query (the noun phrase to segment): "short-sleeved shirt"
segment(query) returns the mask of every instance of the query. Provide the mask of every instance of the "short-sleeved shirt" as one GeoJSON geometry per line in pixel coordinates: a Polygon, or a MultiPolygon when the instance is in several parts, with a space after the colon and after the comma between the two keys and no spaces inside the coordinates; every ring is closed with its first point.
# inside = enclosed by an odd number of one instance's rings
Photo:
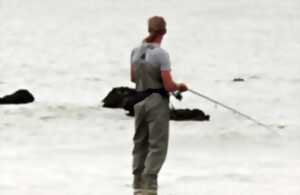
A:
{"type": "Polygon", "coordinates": [[[132,50],[131,57],[131,64],[135,65],[135,67],[136,89],[140,91],[146,90],[150,88],[155,89],[163,88],[163,82],[161,76],[161,71],[171,70],[171,65],[168,53],[164,49],[160,48],[159,44],[149,43],[142,43],[142,45],[132,50]]]}
{"type": "Polygon", "coordinates": [[[159,46],[159,44],[153,43],[141,43],[143,44],[139,47],[133,49],[131,53],[131,64],[136,64],[136,61],[139,56],[140,50],[141,50],[146,47],[152,47],[153,49],[148,50],[147,53],[146,58],[145,60],[150,64],[159,64],[161,70],[169,70],[171,69],[171,65],[170,58],[168,52],[159,46]]]}

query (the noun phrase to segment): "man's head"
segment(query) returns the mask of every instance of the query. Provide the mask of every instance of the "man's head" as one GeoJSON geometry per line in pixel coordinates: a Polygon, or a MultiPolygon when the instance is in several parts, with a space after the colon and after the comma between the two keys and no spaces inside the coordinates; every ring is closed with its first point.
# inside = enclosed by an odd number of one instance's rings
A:
{"type": "Polygon", "coordinates": [[[154,16],[148,19],[148,31],[150,34],[151,35],[163,35],[167,32],[166,27],[166,23],[163,17],[159,16],[154,16]]]}
{"type": "Polygon", "coordinates": [[[144,39],[144,41],[149,43],[154,42],[160,43],[162,41],[163,37],[166,33],[167,32],[166,27],[166,23],[163,17],[159,16],[154,16],[148,19],[148,28],[149,36],[144,39]]]}

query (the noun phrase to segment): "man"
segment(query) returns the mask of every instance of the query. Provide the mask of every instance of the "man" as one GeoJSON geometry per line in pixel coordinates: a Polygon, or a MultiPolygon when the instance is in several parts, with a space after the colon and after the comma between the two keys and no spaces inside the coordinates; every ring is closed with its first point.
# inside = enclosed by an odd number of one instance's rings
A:
{"type": "Polygon", "coordinates": [[[133,156],[133,173],[134,177],[133,186],[135,195],[157,195],[157,180],[159,172],[165,160],[167,154],[169,135],[169,92],[179,91],[183,92],[187,90],[187,86],[183,83],[178,84],[173,81],[171,74],[171,65],[168,54],[160,45],[166,32],[166,23],[163,17],[155,16],[148,19],[148,28],[149,36],[144,39],[143,43],[132,51],[131,56],[131,81],[136,82],[136,89],[141,100],[134,105],[135,117],[135,134],[133,139],[134,143],[133,156]]]}

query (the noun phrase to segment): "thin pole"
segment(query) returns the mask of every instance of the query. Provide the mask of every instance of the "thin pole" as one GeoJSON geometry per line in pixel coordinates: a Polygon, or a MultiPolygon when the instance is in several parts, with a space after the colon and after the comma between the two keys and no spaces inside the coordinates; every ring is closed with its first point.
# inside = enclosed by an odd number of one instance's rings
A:
{"type": "Polygon", "coordinates": [[[194,94],[207,100],[214,103],[219,105],[225,108],[230,110],[239,115],[242,116],[247,119],[257,124],[258,125],[263,127],[269,130],[273,130],[270,127],[265,124],[264,124],[253,118],[248,115],[244,114],[237,110],[222,103],[209,97],[198,92],[194,90],[190,89],[187,90],[194,94]]]}

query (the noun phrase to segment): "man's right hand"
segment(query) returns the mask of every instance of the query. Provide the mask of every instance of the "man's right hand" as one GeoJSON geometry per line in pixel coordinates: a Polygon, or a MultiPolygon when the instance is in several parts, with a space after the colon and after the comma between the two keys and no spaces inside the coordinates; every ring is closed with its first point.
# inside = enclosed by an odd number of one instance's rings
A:
{"type": "Polygon", "coordinates": [[[184,92],[188,90],[188,89],[187,85],[183,83],[179,83],[178,85],[177,83],[177,90],[181,92],[184,92]]]}

